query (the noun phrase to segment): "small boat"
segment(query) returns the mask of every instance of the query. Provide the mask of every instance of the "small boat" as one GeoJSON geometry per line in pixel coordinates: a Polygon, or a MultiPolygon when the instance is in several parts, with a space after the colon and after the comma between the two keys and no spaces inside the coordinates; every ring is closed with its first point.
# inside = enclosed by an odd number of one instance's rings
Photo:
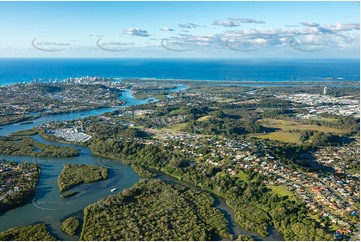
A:
{"type": "Polygon", "coordinates": [[[113,188],[109,191],[113,192],[117,190],[117,188],[113,188]]]}

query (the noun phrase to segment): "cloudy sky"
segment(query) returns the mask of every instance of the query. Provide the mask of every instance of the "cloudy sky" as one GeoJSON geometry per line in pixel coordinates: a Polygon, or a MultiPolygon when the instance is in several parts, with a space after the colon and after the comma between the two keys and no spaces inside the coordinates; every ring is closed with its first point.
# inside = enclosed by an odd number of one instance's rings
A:
{"type": "Polygon", "coordinates": [[[0,2],[0,57],[107,57],[158,58],[355,58],[359,59],[360,25],[359,1],[353,2],[24,2],[0,2]]]}

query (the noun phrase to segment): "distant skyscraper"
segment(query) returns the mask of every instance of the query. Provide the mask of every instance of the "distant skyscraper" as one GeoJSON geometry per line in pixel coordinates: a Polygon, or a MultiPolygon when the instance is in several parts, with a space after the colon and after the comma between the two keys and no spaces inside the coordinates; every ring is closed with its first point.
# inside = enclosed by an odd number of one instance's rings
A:
{"type": "Polygon", "coordinates": [[[327,95],[327,86],[325,86],[323,90],[323,95],[327,95]]]}

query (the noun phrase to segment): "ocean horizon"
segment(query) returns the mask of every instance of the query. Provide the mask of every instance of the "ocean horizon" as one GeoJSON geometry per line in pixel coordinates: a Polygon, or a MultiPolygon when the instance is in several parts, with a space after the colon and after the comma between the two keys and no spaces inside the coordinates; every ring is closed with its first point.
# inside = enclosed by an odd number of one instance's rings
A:
{"type": "Polygon", "coordinates": [[[98,76],[112,78],[143,78],[166,79],[195,80],[232,81],[262,81],[266,82],[287,81],[322,81],[326,80],[349,81],[360,82],[360,61],[356,59],[305,59],[301,60],[289,59],[269,59],[265,60],[249,59],[141,59],[102,59],[96,58],[92,59],[88,58],[81,59],[77,58],[0,58],[0,85],[7,85],[20,82],[29,82],[35,79],[46,81],[51,80],[62,80],[70,77],[93,76],[98,76]]]}

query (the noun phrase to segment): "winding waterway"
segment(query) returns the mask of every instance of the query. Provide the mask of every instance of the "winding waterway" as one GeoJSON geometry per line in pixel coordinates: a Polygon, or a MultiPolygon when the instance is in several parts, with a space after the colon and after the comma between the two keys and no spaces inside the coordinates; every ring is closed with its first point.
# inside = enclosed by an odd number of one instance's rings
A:
{"type": "MultiPolygon", "coordinates": [[[[42,172],[36,190],[36,194],[26,205],[4,212],[0,213],[0,232],[13,227],[23,226],[40,222],[47,224],[50,232],[59,239],[64,240],[78,240],[79,236],[69,236],[61,231],[61,220],[72,214],[79,214],[86,206],[112,194],[111,189],[116,188],[120,191],[133,185],[141,179],[131,167],[124,164],[116,160],[108,159],[94,156],[88,148],[79,146],[51,141],[45,139],[38,135],[31,137],[42,143],[76,147],[79,151],[79,157],[63,158],[37,158],[22,156],[12,156],[0,155],[0,159],[3,159],[21,162],[27,161],[39,164],[42,172]],[[91,184],[82,184],[70,190],[73,191],[78,191],[79,193],[71,197],[64,199],[60,197],[60,192],[57,183],[57,179],[62,169],[64,164],[82,164],[101,165],[109,168],[109,179],[91,184]]],[[[20,125],[19,123],[2,126],[0,131],[0,135],[8,135],[12,132],[29,129],[44,122],[71,120],[91,116],[100,115],[106,112],[115,110],[118,108],[106,108],[101,109],[72,113],[46,116],[40,118],[29,124],[20,125]]],[[[229,223],[230,232],[235,235],[244,234],[249,235],[259,240],[283,240],[282,236],[278,234],[274,230],[270,230],[270,236],[263,238],[257,233],[245,230],[235,223],[234,215],[233,211],[229,208],[223,199],[213,194],[216,207],[220,209],[225,215],[229,223]]],[[[120,98],[127,102],[126,106],[143,104],[147,103],[149,99],[138,100],[132,96],[131,90],[125,90],[120,98]]],[[[196,187],[160,173],[159,178],[197,189],[196,187]]],[[[180,86],[172,91],[180,91],[186,89],[186,86],[180,86]]]]}
{"type": "MultiPolygon", "coordinates": [[[[220,197],[213,193],[211,193],[212,197],[213,197],[215,202],[214,206],[222,211],[228,221],[228,226],[230,233],[237,237],[237,236],[241,234],[250,236],[256,240],[273,241],[283,241],[284,239],[281,234],[278,233],[274,228],[270,227],[268,228],[269,236],[265,237],[266,238],[261,237],[257,232],[249,231],[244,229],[235,222],[235,214],[233,210],[227,205],[226,200],[220,197]]],[[[157,178],[160,179],[192,188],[192,189],[203,190],[192,184],[182,181],[178,180],[178,179],[160,172],[156,172],[158,176],[157,178]]]]}
{"type": "MultiPolygon", "coordinates": [[[[111,112],[124,107],[143,104],[147,103],[151,100],[156,101],[153,97],[153,99],[149,98],[145,99],[137,99],[133,97],[131,90],[125,90],[119,98],[126,101],[126,104],[120,107],[108,108],[103,108],[84,111],[75,112],[60,114],[41,116],[40,118],[36,119],[31,123],[26,123],[24,124],[20,123],[16,123],[3,126],[0,126],[0,135],[6,136],[13,132],[30,129],[34,127],[43,123],[47,123],[55,121],[62,121],[73,120],[87,117],[100,115],[107,112],[111,112]]],[[[178,90],[182,90],[183,86],[178,89],[174,89],[174,91],[178,90]]]]}

